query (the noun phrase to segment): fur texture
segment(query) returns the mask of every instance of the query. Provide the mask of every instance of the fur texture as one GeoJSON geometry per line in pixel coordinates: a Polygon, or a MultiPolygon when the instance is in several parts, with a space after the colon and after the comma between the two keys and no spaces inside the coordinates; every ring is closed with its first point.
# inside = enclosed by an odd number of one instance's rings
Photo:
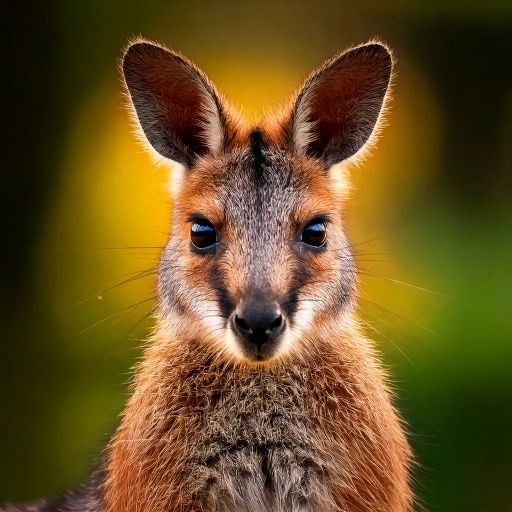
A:
{"type": "Polygon", "coordinates": [[[351,247],[344,233],[344,204],[349,186],[343,167],[361,157],[375,138],[384,110],[392,74],[393,56],[384,44],[375,40],[337,55],[311,74],[287,108],[253,126],[244,123],[199,69],[181,55],[146,40],[136,40],[126,50],[121,66],[137,123],[151,150],[172,168],[173,211],[170,236],[159,263],[157,325],[136,372],[130,398],[119,427],[106,450],[104,472],[90,506],[83,500],[74,508],[27,508],[19,510],[86,510],[91,512],[238,511],[250,512],[273,511],[405,512],[412,510],[412,495],[409,487],[411,455],[399,417],[392,405],[385,377],[371,343],[362,334],[355,314],[357,275],[351,247]],[[275,305],[282,331],[271,344],[269,337],[261,346],[243,340],[237,323],[243,304],[275,305]],[[195,222],[207,222],[216,231],[215,243],[204,249],[193,246],[190,232],[195,222]],[[305,228],[313,221],[325,227],[327,242],[318,248],[304,242],[305,228]]]}

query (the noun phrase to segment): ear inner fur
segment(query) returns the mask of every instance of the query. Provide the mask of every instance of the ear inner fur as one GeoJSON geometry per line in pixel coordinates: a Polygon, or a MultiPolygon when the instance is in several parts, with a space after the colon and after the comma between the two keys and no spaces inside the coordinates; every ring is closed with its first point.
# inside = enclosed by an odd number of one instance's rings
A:
{"type": "Polygon", "coordinates": [[[137,42],[128,48],[124,56],[122,66],[126,85],[140,125],[148,141],[156,152],[162,156],[189,167],[193,165],[197,157],[209,153],[216,154],[223,149],[226,137],[225,114],[217,93],[204,74],[185,58],[177,53],[148,42],[137,42]]]}
{"type": "Polygon", "coordinates": [[[382,43],[369,43],[344,52],[328,61],[318,70],[311,75],[298,94],[290,121],[293,147],[300,154],[306,154],[322,160],[329,167],[352,157],[362,150],[376,130],[390,84],[393,61],[389,50],[382,43]]]}

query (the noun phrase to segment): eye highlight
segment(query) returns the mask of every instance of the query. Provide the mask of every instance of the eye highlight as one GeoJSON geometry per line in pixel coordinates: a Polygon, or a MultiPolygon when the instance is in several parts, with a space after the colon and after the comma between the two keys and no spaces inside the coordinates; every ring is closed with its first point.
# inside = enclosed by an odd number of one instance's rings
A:
{"type": "Polygon", "coordinates": [[[197,219],[192,223],[190,235],[193,246],[199,249],[204,249],[210,247],[216,243],[217,243],[218,239],[217,233],[213,225],[208,220],[204,219],[197,219]]]}
{"type": "Polygon", "coordinates": [[[321,247],[325,244],[327,236],[326,230],[326,226],[325,222],[321,219],[313,219],[305,226],[302,232],[301,237],[301,241],[310,246],[315,247],[321,247]]]}

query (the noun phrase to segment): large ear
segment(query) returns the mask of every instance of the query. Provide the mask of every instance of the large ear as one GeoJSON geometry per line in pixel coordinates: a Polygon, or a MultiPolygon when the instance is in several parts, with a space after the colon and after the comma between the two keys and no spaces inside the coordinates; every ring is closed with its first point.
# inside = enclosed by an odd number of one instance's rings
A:
{"type": "Polygon", "coordinates": [[[393,58],[387,47],[380,43],[373,42],[345,51],[328,61],[308,78],[298,94],[292,112],[290,128],[293,147],[300,154],[305,154],[321,159],[328,166],[332,166],[355,155],[362,150],[375,130],[383,109],[392,74],[393,58]]]}
{"type": "Polygon", "coordinates": [[[136,41],[126,49],[122,62],[122,69],[126,86],[140,125],[146,138],[156,152],[160,155],[188,167],[192,166],[197,157],[210,152],[215,153],[222,150],[226,136],[223,109],[216,90],[204,74],[189,61],[179,54],[156,44],[145,41],[136,41]]]}

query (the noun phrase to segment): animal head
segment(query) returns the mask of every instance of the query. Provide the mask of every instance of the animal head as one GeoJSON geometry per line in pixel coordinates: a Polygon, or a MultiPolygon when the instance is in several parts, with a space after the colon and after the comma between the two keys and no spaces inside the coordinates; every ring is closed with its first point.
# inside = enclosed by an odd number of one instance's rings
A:
{"type": "Polygon", "coordinates": [[[185,57],[158,44],[139,39],[128,47],[121,62],[125,83],[142,136],[158,161],[170,164],[172,215],[170,235],[160,260],[158,272],[159,332],[168,333],[170,343],[193,345],[208,357],[223,358],[245,364],[262,364],[291,356],[302,358],[319,350],[320,342],[351,328],[355,304],[356,268],[344,228],[344,203],[349,187],[345,167],[361,158],[375,137],[388,95],[394,59],[385,44],[373,41],[338,54],[312,73],[286,108],[252,126],[242,120],[203,73],[185,57]]]}

